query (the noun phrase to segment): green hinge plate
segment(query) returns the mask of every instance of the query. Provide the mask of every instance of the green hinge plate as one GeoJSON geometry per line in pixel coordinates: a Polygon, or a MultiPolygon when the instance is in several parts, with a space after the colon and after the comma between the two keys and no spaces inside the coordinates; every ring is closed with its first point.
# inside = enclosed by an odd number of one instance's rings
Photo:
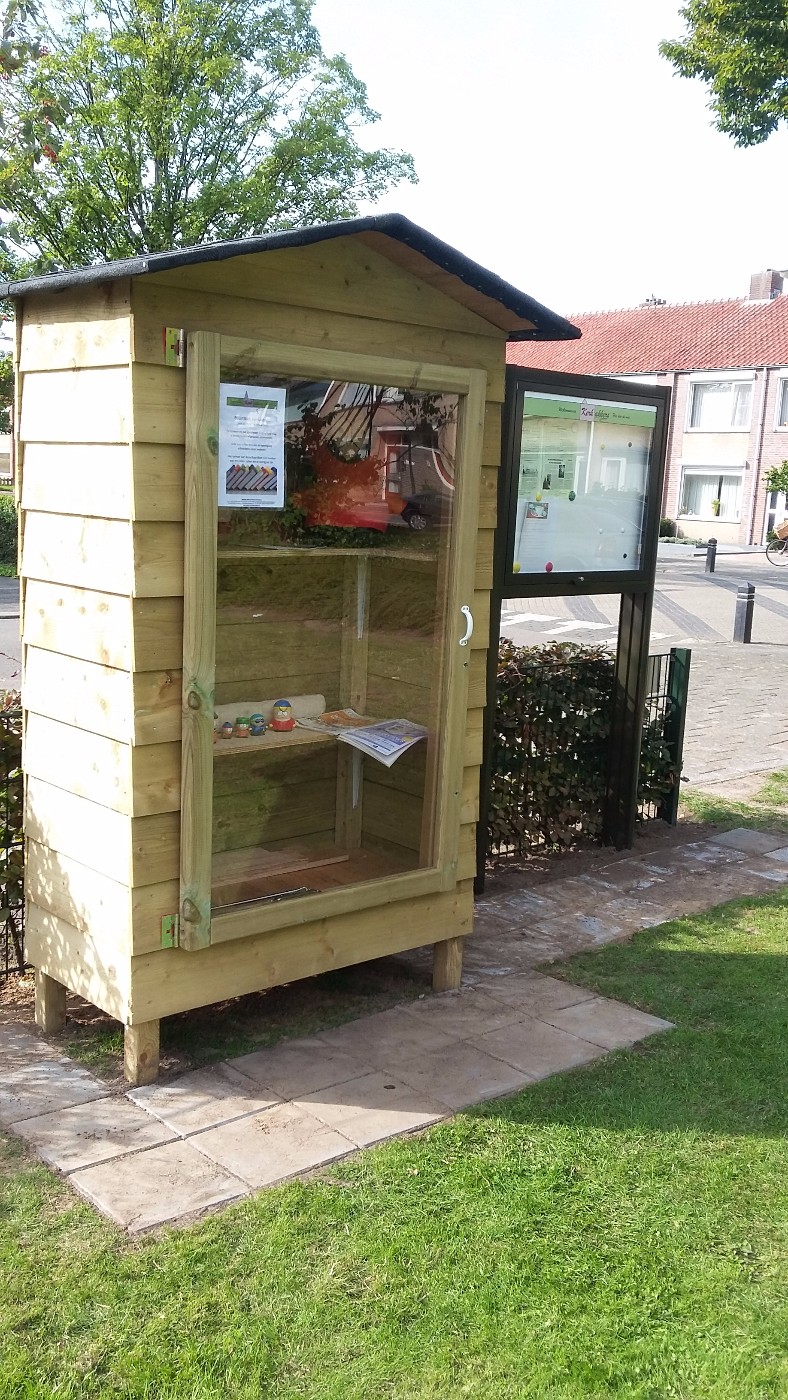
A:
{"type": "Polygon", "coordinates": [[[179,946],[179,935],[180,917],[176,914],[163,916],[161,922],[161,944],[162,948],[173,948],[179,946]]]}

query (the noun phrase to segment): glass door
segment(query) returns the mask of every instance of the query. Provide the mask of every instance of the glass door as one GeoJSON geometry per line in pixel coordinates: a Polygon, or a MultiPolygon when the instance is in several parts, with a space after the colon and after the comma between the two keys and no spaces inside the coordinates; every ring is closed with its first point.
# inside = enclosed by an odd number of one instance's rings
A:
{"type": "Polygon", "coordinates": [[[196,337],[187,367],[194,396],[203,402],[202,435],[211,399],[217,428],[191,445],[192,469],[200,488],[187,507],[186,636],[193,648],[195,612],[203,631],[199,717],[190,699],[194,655],[185,664],[187,726],[199,729],[200,775],[195,788],[194,737],[184,736],[184,908],[201,931],[194,945],[305,920],[304,900],[315,917],[453,884],[467,684],[467,608],[471,601],[478,463],[469,450],[469,395],[483,404],[483,375],[446,369],[426,375],[416,367],[376,361],[373,371],[361,357],[332,365],[329,357],[215,337],[196,337]],[[197,811],[199,859],[185,849],[197,811]]]}

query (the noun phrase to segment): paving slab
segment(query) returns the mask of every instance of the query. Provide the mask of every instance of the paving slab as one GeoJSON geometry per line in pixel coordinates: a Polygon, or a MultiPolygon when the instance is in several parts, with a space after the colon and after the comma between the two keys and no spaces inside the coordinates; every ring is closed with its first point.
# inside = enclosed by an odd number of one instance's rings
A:
{"type": "Polygon", "coordinates": [[[788,845],[766,853],[766,858],[770,860],[788,864],[788,845]]]}
{"type": "Polygon", "coordinates": [[[177,1140],[159,1147],[73,1172],[68,1179],[78,1192],[117,1224],[133,1233],[153,1228],[248,1194],[247,1184],[221,1168],[187,1142],[177,1140]]]}
{"type": "Polygon", "coordinates": [[[556,978],[537,973],[504,977],[485,983],[485,991],[491,996],[508,1004],[523,1016],[540,1016],[543,1011],[558,1009],[594,998],[595,993],[587,989],[556,978]]]}
{"type": "Polygon", "coordinates": [[[278,1095],[256,1084],[226,1064],[188,1072],[172,1083],[154,1084],[130,1091],[128,1097],[136,1104],[183,1136],[262,1110],[281,1100],[278,1095]]]}
{"type": "MultiPolygon", "coordinates": [[[[299,1106],[345,1136],[356,1146],[367,1146],[393,1136],[429,1125],[447,1116],[449,1106],[424,1089],[404,1082],[393,1073],[376,1072],[349,1082],[306,1096],[298,1101],[299,1106]]],[[[451,1042],[451,1054],[457,1047],[451,1042]]]]}
{"type": "Polygon", "coordinates": [[[552,1025],[609,1050],[628,1047],[653,1034],[675,1028],[673,1023],[643,1012],[619,1002],[602,998],[596,998],[567,1008],[545,1013],[544,1019],[552,1025]]]}
{"type": "Polygon", "coordinates": [[[785,839],[781,834],[753,830],[746,828],[737,828],[728,832],[716,835],[714,841],[715,845],[732,848],[737,851],[753,855],[767,854],[782,847],[785,839]]]}
{"type": "Polygon", "coordinates": [[[229,1065],[259,1085],[271,1090],[281,1099],[291,1099],[359,1076],[369,1069],[369,1064],[340,1048],[336,1048],[315,1037],[289,1041],[230,1060],[229,1065]]]}
{"type": "Polygon", "coordinates": [[[377,1069],[392,1069],[400,1058],[410,1058],[418,1052],[424,1053],[450,1045],[457,1037],[449,1032],[436,1016],[431,1015],[429,1008],[444,998],[430,995],[411,1004],[371,1015],[320,1034],[317,1038],[328,1047],[343,1050],[377,1069]],[[414,1017],[408,1014],[410,1006],[426,1008],[426,1014],[414,1017]]]}
{"type": "Polygon", "coordinates": [[[435,1052],[428,1058],[420,1056],[409,1062],[403,1060],[398,1067],[398,1075],[414,1088],[456,1110],[467,1107],[487,1099],[511,1093],[531,1083],[531,1076],[465,1041],[459,1041],[447,1049],[435,1052]]]}
{"type": "Polygon", "coordinates": [[[512,1065],[527,1075],[529,1080],[537,1080],[593,1060],[607,1053],[601,1046],[535,1018],[509,1027],[502,1031],[496,1031],[475,1038],[473,1044],[482,1050],[512,1065]]]}
{"type": "Polygon", "coordinates": [[[15,1132],[28,1141],[45,1161],[66,1174],[81,1168],[167,1142],[176,1137],[172,1130],[123,1097],[114,1096],[85,1103],[16,1123],[15,1132]]]}
{"type": "Polygon", "coordinates": [[[77,1104],[105,1097],[109,1091],[86,1071],[70,1062],[37,1058],[30,1064],[2,1074],[0,1078],[0,1125],[11,1126],[19,1122],[77,1104]]]}
{"type": "Polygon", "coordinates": [[[34,1062],[44,1060],[57,1062],[63,1065],[73,1064],[57,1048],[37,1034],[29,1032],[14,1024],[0,1025],[0,1074],[29,1066],[34,1062]]]}
{"type": "Polygon", "coordinates": [[[250,1186],[257,1188],[274,1184],[294,1175],[326,1164],[355,1150],[355,1143],[321,1121],[303,1108],[293,1103],[284,1103],[259,1114],[203,1132],[188,1141],[208,1159],[227,1169],[250,1186]]]}
{"type": "Polygon", "coordinates": [[[499,999],[491,997],[486,989],[478,987],[465,991],[455,991],[433,994],[403,1007],[408,1017],[421,1024],[426,1023],[452,1040],[462,1040],[480,1032],[499,1028],[518,1019],[518,1013],[499,999]]]}

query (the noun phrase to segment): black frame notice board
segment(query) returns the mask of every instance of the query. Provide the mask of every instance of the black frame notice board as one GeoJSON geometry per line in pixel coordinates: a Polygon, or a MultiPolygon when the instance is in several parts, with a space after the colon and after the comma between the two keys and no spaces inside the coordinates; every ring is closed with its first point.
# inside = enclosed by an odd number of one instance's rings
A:
{"type": "MultiPolygon", "coordinates": [[[[604,377],[575,375],[508,367],[502,433],[502,465],[500,470],[487,683],[487,703],[477,845],[477,891],[483,888],[486,851],[486,824],[501,608],[503,599],[618,594],[621,598],[616,659],[616,677],[603,829],[604,840],[620,849],[633,845],[637,808],[637,791],[650,631],[666,453],[671,390],[667,386],[635,383],[604,377]],[[563,565],[559,554],[557,566],[516,569],[515,551],[519,504],[522,525],[521,456],[524,404],[532,398],[567,401],[567,417],[578,417],[578,409],[592,419],[595,405],[601,422],[617,424],[642,421],[650,424],[650,444],[639,498],[639,548],[636,561],[631,557],[615,568],[615,550],[609,549],[610,559],[584,567],[582,561],[563,565]]],[[[548,515],[537,491],[533,515],[548,515]]],[[[550,477],[544,478],[549,507],[550,477]]]]}

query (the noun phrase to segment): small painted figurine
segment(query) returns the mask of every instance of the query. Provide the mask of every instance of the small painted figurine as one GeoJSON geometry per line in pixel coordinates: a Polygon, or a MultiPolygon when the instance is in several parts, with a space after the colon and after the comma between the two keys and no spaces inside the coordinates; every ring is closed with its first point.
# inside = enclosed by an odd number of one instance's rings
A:
{"type": "Polygon", "coordinates": [[[278,732],[286,732],[295,728],[296,722],[293,716],[291,703],[285,699],[281,699],[274,702],[272,713],[271,730],[278,732]]]}
{"type": "Polygon", "coordinates": [[[251,722],[248,716],[238,716],[235,721],[233,733],[235,738],[248,738],[250,733],[251,722]]]}
{"type": "Polygon", "coordinates": [[[266,726],[264,716],[258,712],[251,715],[250,720],[250,733],[254,738],[265,734],[266,726]]]}
{"type": "Polygon", "coordinates": [[[233,732],[234,728],[232,722],[228,720],[223,723],[221,727],[221,736],[225,739],[231,739],[233,736],[233,732]]]}

